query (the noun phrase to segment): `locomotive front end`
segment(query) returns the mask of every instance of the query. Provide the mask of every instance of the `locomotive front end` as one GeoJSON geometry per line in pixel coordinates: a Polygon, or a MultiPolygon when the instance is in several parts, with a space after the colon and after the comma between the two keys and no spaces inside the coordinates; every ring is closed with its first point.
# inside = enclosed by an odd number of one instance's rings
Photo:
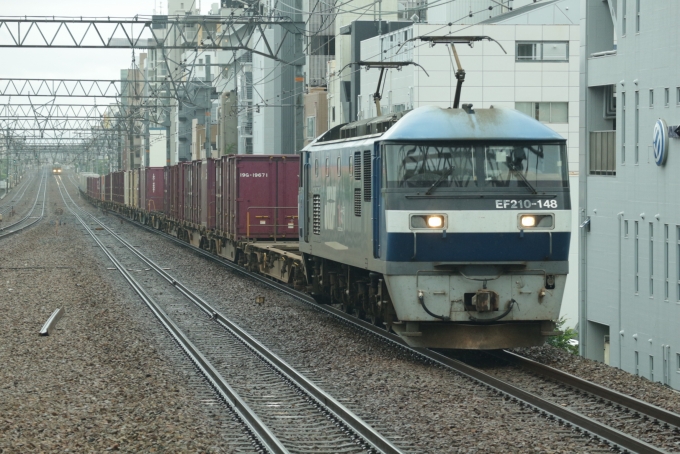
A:
{"type": "Polygon", "coordinates": [[[376,252],[385,263],[384,277],[398,321],[391,325],[411,346],[465,349],[492,349],[539,345],[554,334],[567,279],[571,224],[571,210],[565,140],[544,125],[518,112],[502,109],[467,110],[428,108],[414,111],[383,136],[380,145],[382,208],[378,210],[381,227],[376,252]]]}

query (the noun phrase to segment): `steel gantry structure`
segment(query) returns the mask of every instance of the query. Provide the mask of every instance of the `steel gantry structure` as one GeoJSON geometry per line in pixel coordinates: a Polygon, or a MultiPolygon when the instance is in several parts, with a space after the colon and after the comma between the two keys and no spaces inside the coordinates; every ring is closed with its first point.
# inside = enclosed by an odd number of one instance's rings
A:
{"type": "MultiPolygon", "coordinates": [[[[0,138],[4,139],[5,154],[21,145],[23,151],[31,148],[33,154],[47,150],[54,156],[67,150],[78,152],[99,147],[122,154],[124,146],[133,160],[134,138],[145,137],[145,144],[134,151],[139,156],[140,148],[149,148],[149,129],[151,125],[169,127],[171,107],[180,104],[202,106],[201,85],[211,86],[210,81],[191,80],[193,65],[171,58],[172,51],[232,51],[235,59],[238,51],[260,55],[286,65],[303,66],[302,37],[305,24],[286,15],[237,15],[233,13],[228,16],[199,16],[195,15],[175,16],[157,15],[128,18],[112,17],[0,16],[0,48],[146,49],[154,51],[168,70],[164,78],[148,79],[137,69],[128,70],[127,79],[82,79],[0,78],[0,138]],[[285,36],[278,45],[274,44],[264,31],[272,27],[279,27],[285,36]],[[283,44],[288,35],[293,41],[293,53],[283,44]]],[[[211,65],[219,67],[218,78],[228,63],[211,65]]],[[[210,74],[208,61],[205,74],[210,74]]],[[[206,106],[206,121],[210,116],[206,106]]]]}

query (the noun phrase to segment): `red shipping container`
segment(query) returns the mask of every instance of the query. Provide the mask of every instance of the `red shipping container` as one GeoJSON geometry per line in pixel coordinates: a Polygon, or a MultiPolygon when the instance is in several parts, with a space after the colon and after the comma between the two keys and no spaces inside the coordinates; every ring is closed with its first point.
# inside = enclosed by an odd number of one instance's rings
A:
{"type": "Polygon", "coordinates": [[[210,230],[216,229],[216,169],[218,166],[218,161],[213,158],[202,161],[200,169],[200,195],[199,216],[200,224],[210,230]]]}
{"type": "Polygon", "coordinates": [[[124,194],[125,188],[124,184],[125,176],[125,171],[120,171],[112,173],[112,201],[115,203],[124,204],[124,194]]]}
{"type": "Polygon", "coordinates": [[[191,161],[190,180],[188,187],[190,191],[188,202],[190,205],[187,211],[188,221],[194,224],[200,224],[201,187],[201,169],[203,165],[203,161],[191,161]]]}
{"type": "Polygon", "coordinates": [[[181,164],[181,171],[183,175],[181,190],[182,191],[181,196],[183,199],[183,211],[180,220],[188,222],[192,222],[192,211],[193,205],[192,201],[193,193],[193,180],[192,175],[193,167],[192,162],[186,162],[181,164]]]}
{"type": "Polygon", "coordinates": [[[148,167],[141,173],[140,190],[140,202],[144,205],[140,206],[145,210],[150,212],[159,211],[164,211],[164,168],[160,167],[148,167]]]}
{"type": "Polygon", "coordinates": [[[163,206],[163,212],[167,217],[171,217],[172,213],[172,171],[175,166],[167,166],[163,168],[163,179],[164,183],[163,188],[164,197],[163,206]]]}
{"type": "Polygon", "coordinates": [[[105,178],[105,189],[104,193],[105,197],[105,201],[111,202],[112,200],[113,174],[111,173],[112,174],[107,174],[105,178]]]}
{"type": "Polygon", "coordinates": [[[255,239],[294,239],[298,237],[298,216],[297,199],[299,175],[299,155],[231,155],[221,158],[219,175],[221,180],[220,202],[217,215],[220,230],[235,240],[248,238],[255,239]]]}

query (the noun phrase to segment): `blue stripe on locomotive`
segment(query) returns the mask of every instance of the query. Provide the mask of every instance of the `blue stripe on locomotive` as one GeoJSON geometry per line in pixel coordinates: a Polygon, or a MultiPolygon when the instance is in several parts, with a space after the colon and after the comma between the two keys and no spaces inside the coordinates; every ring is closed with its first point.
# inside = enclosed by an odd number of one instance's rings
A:
{"type": "Polygon", "coordinates": [[[441,231],[437,233],[418,232],[416,238],[416,255],[414,260],[414,233],[387,233],[384,254],[385,260],[398,262],[415,261],[454,262],[539,261],[564,261],[568,260],[571,232],[552,232],[552,253],[550,253],[551,241],[549,232],[539,232],[477,233],[446,233],[445,238],[441,231]]]}

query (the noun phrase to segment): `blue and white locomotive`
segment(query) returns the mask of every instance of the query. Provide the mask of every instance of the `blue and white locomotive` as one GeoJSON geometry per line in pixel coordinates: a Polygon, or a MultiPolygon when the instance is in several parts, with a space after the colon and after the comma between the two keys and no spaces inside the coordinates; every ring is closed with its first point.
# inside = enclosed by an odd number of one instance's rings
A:
{"type": "Polygon", "coordinates": [[[541,123],[515,110],[497,108],[477,109],[465,104],[461,110],[426,107],[339,126],[322,135],[302,151],[300,200],[300,250],[310,291],[317,297],[397,332],[410,346],[463,349],[491,349],[539,345],[555,332],[568,271],[571,217],[566,140],[541,123]]]}

